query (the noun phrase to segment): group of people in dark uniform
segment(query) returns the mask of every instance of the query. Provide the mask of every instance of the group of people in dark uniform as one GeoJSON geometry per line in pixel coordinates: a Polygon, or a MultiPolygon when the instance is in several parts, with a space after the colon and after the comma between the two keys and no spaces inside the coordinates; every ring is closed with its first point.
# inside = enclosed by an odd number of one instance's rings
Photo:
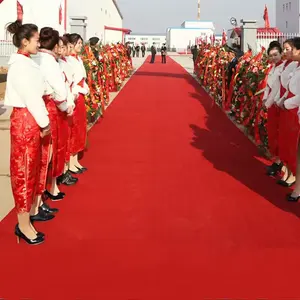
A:
{"type": "MultiPolygon", "coordinates": [[[[142,46],[138,46],[140,45],[132,46],[128,41],[127,46],[127,54],[130,58],[132,54],[132,57],[140,57],[140,50],[142,53],[142,57],[145,57],[146,49],[146,47],[143,43],[142,46]]],[[[162,64],[166,64],[167,48],[165,42],[160,49],[161,53],[161,62],[162,64]]],[[[155,60],[157,52],[157,48],[155,43],[154,42],[150,49],[151,53],[151,59],[150,63],[152,64],[155,63],[155,60]]]]}

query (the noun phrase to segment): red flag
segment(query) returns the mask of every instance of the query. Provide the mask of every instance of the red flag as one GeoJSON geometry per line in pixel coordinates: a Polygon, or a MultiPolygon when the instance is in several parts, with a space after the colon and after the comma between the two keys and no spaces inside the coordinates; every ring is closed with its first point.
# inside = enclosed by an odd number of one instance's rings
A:
{"type": "Polygon", "coordinates": [[[222,46],[226,44],[227,42],[227,35],[224,29],[223,28],[222,39],[222,46]]]}
{"type": "Polygon", "coordinates": [[[62,4],[60,4],[59,11],[59,25],[61,25],[63,20],[63,15],[62,4]]]}
{"type": "Polygon", "coordinates": [[[266,5],[265,6],[263,18],[265,22],[265,28],[270,28],[270,24],[269,20],[268,9],[266,5]]]}
{"type": "Polygon", "coordinates": [[[23,8],[19,1],[17,1],[17,20],[20,20],[22,23],[23,19],[23,8]]]}

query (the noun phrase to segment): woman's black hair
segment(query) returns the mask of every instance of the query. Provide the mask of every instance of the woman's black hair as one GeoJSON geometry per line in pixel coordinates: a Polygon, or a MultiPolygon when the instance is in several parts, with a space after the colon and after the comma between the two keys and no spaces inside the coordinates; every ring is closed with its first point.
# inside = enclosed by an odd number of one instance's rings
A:
{"type": "Polygon", "coordinates": [[[289,44],[292,48],[294,45],[294,39],[288,39],[284,41],[283,45],[285,44],[289,44]]]}
{"type": "Polygon", "coordinates": [[[297,48],[295,49],[300,50],[300,37],[295,37],[293,40],[293,48],[297,48]]]}
{"type": "Polygon", "coordinates": [[[276,50],[274,49],[278,50],[279,53],[282,54],[282,50],[283,52],[281,44],[277,41],[272,41],[269,45],[269,47],[267,51],[268,55],[270,54],[271,50],[276,50]]]}
{"type": "Polygon", "coordinates": [[[65,36],[67,35],[64,35],[60,37],[59,40],[61,40],[64,46],[67,46],[69,42],[67,37],[65,36]]]}
{"type": "Polygon", "coordinates": [[[25,39],[29,41],[33,36],[34,34],[38,32],[38,27],[34,24],[26,24],[22,25],[22,22],[19,20],[16,21],[11,23],[6,28],[9,33],[13,34],[13,44],[18,48],[20,48],[22,45],[22,40],[25,39]]]}
{"type": "Polygon", "coordinates": [[[73,34],[68,34],[66,35],[68,39],[69,43],[70,43],[74,45],[76,45],[79,40],[82,40],[83,41],[82,37],[79,34],[75,33],[71,33],[73,34]]]}
{"type": "Polygon", "coordinates": [[[49,50],[53,50],[55,47],[59,42],[59,32],[50,27],[45,27],[41,29],[40,34],[40,48],[46,49],[49,50]]]}

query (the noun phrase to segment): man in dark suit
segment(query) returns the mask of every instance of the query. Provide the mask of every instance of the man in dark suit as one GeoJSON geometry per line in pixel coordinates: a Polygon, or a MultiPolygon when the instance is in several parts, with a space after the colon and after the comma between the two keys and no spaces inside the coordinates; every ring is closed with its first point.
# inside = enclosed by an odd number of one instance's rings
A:
{"type": "Polygon", "coordinates": [[[152,65],[155,61],[155,57],[157,52],[156,47],[154,42],[153,45],[151,47],[151,59],[150,63],[152,63],[152,65]]]}
{"type": "Polygon", "coordinates": [[[164,43],[161,48],[161,54],[162,60],[162,64],[166,64],[166,60],[167,50],[166,44],[164,43]]]}
{"type": "Polygon", "coordinates": [[[140,46],[138,45],[137,44],[135,48],[136,52],[136,57],[139,57],[140,50],[140,46]]]}
{"type": "Polygon", "coordinates": [[[146,48],[144,43],[143,45],[142,43],[141,49],[142,53],[142,57],[145,57],[146,48]]]}

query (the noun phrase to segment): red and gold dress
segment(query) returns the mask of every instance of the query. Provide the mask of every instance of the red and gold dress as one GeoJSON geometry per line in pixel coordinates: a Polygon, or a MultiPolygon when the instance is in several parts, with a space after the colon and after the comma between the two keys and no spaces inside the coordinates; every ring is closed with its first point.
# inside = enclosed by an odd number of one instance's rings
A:
{"type": "Polygon", "coordinates": [[[78,55],[72,55],[68,57],[68,61],[73,68],[74,76],[74,83],[72,89],[73,94],[74,98],[75,107],[72,120],[71,132],[70,143],[70,151],[73,156],[84,150],[86,146],[87,134],[87,116],[85,104],[85,95],[89,93],[89,88],[86,82],[86,72],[83,63],[81,59],[78,55]]]}
{"type": "Polygon", "coordinates": [[[66,109],[67,111],[67,90],[65,84],[65,79],[55,56],[51,51],[46,50],[42,50],[40,54],[41,56],[41,69],[46,82],[46,89],[45,94],[43,97],[49,115],[51,130],[51,135],[43,139],[42,144],[42,153],[40,173],[40,180],[38,190],[38,194],[40,195],[46,190],[47,179],[51,180],[63,174],[68,142],[68,127],[66,109]]]}
{"type": "Polygon", "coordinates": [[[5,98],[5,105],[13,107],[12,113],[10,118],[11,122],[10,132],[11,140],[10,169],[12,191],[14,197],[17,213],[29,212],[36,196],[38,181],[39,183],[39,173],[41,149],[41,129],[49,125],[48,113],[42,98],[44,89],[44,81],[38,65],[33,62],[28,54],[19,52],[12,55],[10,59],[5,98]]]}
{"type": "MultiPolygon", "coordinates": [[[[279,156],[281,160],[285,163],[294,174],[296,174],[297,164],[297,152],[299,140],[299,130],[300,130],[298,113],[300,102],[300,90],[299,86],[300,78],[300,63],[291,76],[287,88],[286,95],[286,99],[284,102],[284,106],[286,109],[281,120],[279,134],[279,156]]],[[[282,89],[281,93],[283,94],[284,90],[282,89]]]]}

